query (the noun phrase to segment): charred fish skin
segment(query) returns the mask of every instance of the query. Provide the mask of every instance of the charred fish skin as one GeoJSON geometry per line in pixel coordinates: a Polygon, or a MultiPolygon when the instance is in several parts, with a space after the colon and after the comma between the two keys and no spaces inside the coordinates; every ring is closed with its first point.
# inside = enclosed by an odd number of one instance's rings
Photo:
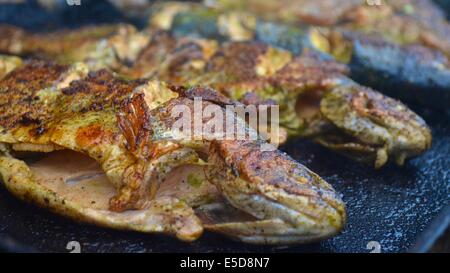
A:
{"type": "Polygon", "coordinates": [[[448,67],[448,58],[450,50],[450,43],[448,39],[450,31],[450,26],[440,10],[430,1],[406,0],[383,4],[379,9],[365,5],[355,4],[342,14],[341,23],[336,21],[331,28],[323,29],[311,27],[310,33],[316,34],[312,40],[314,49],[324,52],[333,56],[338,60],[349,64],[351,71],[350,77],[363,84],[381,91],[393,97],[439,109],[447,109],[449,100],[447,92],[450,88],[448,77],[450,71],[448,67]],[[376,56],[383,56],[379,61],[376,56]],[[401,64],[406,61],[402,69],[401,64]],[[380,81],[375,79],[385,79],[380,81]]]}
{"type": "MultiPolygon", "coordinates": [[[[186,149],[206,150],[217,142],[222,144],[222,151],[227,153],[245,146],[245,151],[255,156],[261,153],[261,142],[222,141],[211,138],[199,140],[185,139],[181,142],[174,138],[171,125],[177,121],[170,113],[173,107],[183,105],[191,109],[194,104],[193,96],[201,95],[206,100],[202,106],[230,103],[229,99],[210,89],[184,90],[175,86],[172,91],[155,82],[138,81],[126,81],[114,78],[110,72],[102,71],[87,73],[84,69],[40,62],[29,62],[9,73],[0,83],[2,101],[16,102],[27,107],[2,111],[2,152],[0,156],[0,172],[7,188],[14,194],[73,218],[109,227],[149,232],[164,232],[174,234],[182,240],[191,241],[199,237],[202,230],[199,221],[183,201],[168,199],[152,199],[163,180],[156,179],[165,172],[157,166],[171,167],[173,163],[184,164],[192,161],[171,160],[170,154],[186,149]],[[55,192],[49,190],[35,181],[25,162],[13,158],[9,152],[18,147],[23,151],[33,151],[45,147],[39,151],[48,152],[62,148],[80,152],[96,160],[118,193],[110,201],[109,211],[90,210],[63,199],[55,192]],[[130,216],[133,221],[126,223],[126,216],[130,216]],[[56,97],[49,101],[49,93],[56,97]]],[[[272,201],[250,197],[251,202],[264,208],[254,212],[246,205],[245,190],[253,184],[262,187],[272,179],[264,173],[250,178],[251,167],[241,170],[241,174],[233,173],[240,186],[235,192],[223,191],[234,206],[258,217],[255,223],[233,223],[231,229],[212,223],[207,227],[247,242],[270,244],[298,243],[325,238],[334,235],[341,230],[345,222],[345,207],[333,189],[325,182],[312,174],[299,164],[275,150],[264,154],[258,161],[262,163],[269,162],[273,157],[281,158],[279,162],[289,167],[279,170],[284,182],[276,182],[295,187],[299,183],[306,192],[313,194],[314,198],[303,197],[304,192],[293,192],[286,197],[277,188],[270,187],[272,201]],[[244,239],[253,236],[248,226],[270,228],[270,234],[256,232],[251,240],[244,239]],[[275,213],[265,213],[265,209],[277,212],[282,207],[287,216],[279,220],[275,213]],[[316,213],[306,220],[303,213],[316,213]],[[295,199],[302,204],[296,206],[295,199]],[[318,209],[316,203],[322,204],[318,209]]],[[[232,168],[252,161],[240,158],[229,158],[227,165],[232,168]]],[[[235,122],[247,127],[245,122],[236,118],[235,122]]],[[[217,171],[211,172],[210,178],[214,179],[217,171]]],[[[214,164],[207,164],[206,169],[214,164]]],[[[257,197],[257,192],[251,194],[257,197]]]]}
{"type": "MultiPolygon", "coordinates": [[[[210,9],[203,8],[203,13],[215,14],[219,17],[225,14],[236,14],[243,13],[248,15],[244,18],[256,17],[262,21],[273,22],[296,26],[301,25],[306,25],[324,28],[336,28],[340,30],[380,36],[387,40],[396,44],[419,44],[436,49],[448,55],[450,51],[450,42],[448,38],[450,27],[442,11],[430,0],[408,0],[392,1],[379,6],[373,6],[358,0],[341,3],[326,0],[322,1],[306,0],[282,1],[271,0],[267,1],[252,1],[224,0],[213,1],[209,0],[203,3],[210,9]]],[[[178,9],[179,13],[194,11],[201,16],[202,5],[190,4],[178,9]]],[[[175,4],[167,2],[168,9],[175,4]]],[[[241,24],[247,23],[241,19],[241,24]]]]}
{"type": "Polygon", "coordinates": [[[36,61],[25,63],[8,74],[0,81],[1,125],[0,141],[2,146],[0,157],[0,170],[2,181],[9,191],[20,198],[32,202],[73,219],[111,228],[133,230],[143,232],[163,232],[177,236],[180,240],[189,241],[197,239],[203,231],[200,221],[189,206],[177,199],[167,198],[151,200],[133,200],[139,192],[140,179],[134,179],[133,175],[126,176],[129,172],[123,164],[134,164],[135,158],[128,153],[121,139],[121,132],[117,129],[114,112],[111,108],[115,103],[119,103],[131,90],[111,79],[111,75],[105,71],[88,75],[87,67],[81,64],[77,64],[70,66],[36,61]],[[42,152],[46,153],[62,149],[70,149],[87,154],[99,162],[110,182],[123,191],[130,178],[135,183],[132,187],[135,191],[130,193],[128,203],[118,207],[111,206],[103,209],[95,209],[81,205],[73,200],[67,199],[50,189],[45,187],[38,182],[26,163],[11,156],[15,151],[42,152]],[[147,203],[144,209],[139,203],[140,210],[124,213],[117,212],[129,207],[138,208],[137,202],[147,203]]]}

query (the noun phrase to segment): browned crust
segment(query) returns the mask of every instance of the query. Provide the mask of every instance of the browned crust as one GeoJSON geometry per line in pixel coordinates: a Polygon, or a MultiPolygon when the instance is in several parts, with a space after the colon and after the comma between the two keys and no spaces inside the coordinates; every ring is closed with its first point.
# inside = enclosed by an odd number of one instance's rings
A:
{"type": "Polygon", "coordinates": [[[181,86],[171,85],[169,88],[173,91],[178,93],[180,96],[185,97],[190,99],[201,98],[206,101],[208,101],[222,106],[227,105],[235,105],[239,104],[238,102],[233,100],[226,96],[221,93],[217,92],[213,89],[208,87],[195,87],[189,88],[181,86]]]}
{"type": "Polygon", "coordinates": [[[335,80],[341,78],[350,72],[346,65],[338,63],[334,61],[323,61],[312,54],[305,54],[296,58],[281,69],[273,76],[268,81],[275,86],[286,88],[288,90],[304,90],[309,88],[320,89],[326,89],[335,85],[335,80]]]}
{"type": "Polygon", "coordinates": [[[398,107],[403,106],[406,110],[406,107],[399,102],[374,91],[369,88],[359,87],[359,90],[355,92],[348,92],[349,98],[348,97],[349,103],[352,107],[356,111],[362,116],[369,116],[375,118],[379,120],[385,120],[390,117],[395,119],[399,122],[409,122],[413,120],[417,122],[425,128],[426,126],[425,122],[421,119],[419,119],[417,115],[410,111],[398,111],[398,107]]]}
{"type": "Polygon", "coordinates": [[[115,106],[115,107],[120,106],[125,99],[142,81],[127,81],[119,79],[110,72],[104,69],[96,72],[92,72],[84,79],[71,82],[69,87],[62,89],[62,94],[74,100],[75,102],[75,98],[85,97],[91,99],[92,102],[86,110],[96,111],[100,110],[104,107],[115,106]]]}
{"type": "Polygon", "coordinates": [[[38,125],[44,123],[49,117],[51,110],[46,107],[43,107],[43,103],[37,94],[38,91],[51,86],[63,73],[67,71],[68,66],[38,61],[32,61],[13,71],[0,81],[0,125],[6,129],[10,129],[19,125],[25,125],[34,124],[38,125]]]}
{"type": "Polygon", "coordinates": [[[181,38],[176,38],[170,35],[170,33],[163,31],[159,31],[153,34],[150,42],[140,53],[136,61],[131,69],[125,69],[124,73],[134,77],[156,77],[161,80],[168,81],[174,84],[184,84],[191,79],[188,77],[197,70],[204,67],[198,68],[193,66],[193,62],[198,61],[205,63],[209,57],[204,50],[213,50],[209,48],[205,48],[202,44],[202,40],[187,37],[181,38]]]}
{"type": "Polygon", "coordinates": [[[207,72],[219,72],[224,71],[227,76],[227,81],[232,82],[238,82],[251,81],[258,78],[255,67],[258,63],[259,57],[267,52],[269,46],[263,43],[257,42],[231,42],[225,44],[211,59],[208,63],[207,72]]]}
{"type": "Polygon", "coordinates": [[[315,200],[322,200],[330,205],[339,211],[341,215],[345,217],[345,213],[340,203],[340,199],[332,187],[324,181],[318,176],[302,165],[296,162],[287,155],[279,151],[261,151],[260,146],[263,142],[251,141],[214,141],[211,146],[211,155],[217,155],[223,160],[227,167],[227,169],[231,169],[235,176],[243,178],[248,184],[249,192],[256,189],[260,194],[264,196],[266,190],[270,192],[272,187],[278,191],[283,192],[297,196],[304,196],[313,198],[315,200]]]}
{"type": "Polygon", "coordinates": [[[130,74],[135,77],[141,77],[145,75],[151,75],[155,73],[158,73],[157,68],[165,59],[176,46],[176,40],[167,32],[161,31],[155,33],[152,37],[150,42],[140,53],[136,61],[133,66],[132,70],[130,74]]]}

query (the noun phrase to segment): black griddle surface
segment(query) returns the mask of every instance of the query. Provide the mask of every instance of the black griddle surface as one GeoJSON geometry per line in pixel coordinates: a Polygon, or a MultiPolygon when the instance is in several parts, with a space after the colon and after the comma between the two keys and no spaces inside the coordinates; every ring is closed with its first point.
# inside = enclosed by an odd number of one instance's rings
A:
{"type": "Polygon", "coordinates": [[[223,236],[206,232],[198,241],[191,243],[183,243],[174,238],[161,235],[154,235],[115,231],[77,223],[22,202],[13,197],[1,186],[0,191],[0,245],[7,250],[22,251],[66,252],[66,246],[69,241],[79,241],[82,252],[369,252],[366,245],[372,240],[380,243],[382,252],[403,252],[411,248],[421,234],[439,213],[449,205],[450,187],[450,132],[449,117],[426,110],[420,112],[432,128],[434,138],[432,149],[425,154],[407,163],[404,167],[388,166],[378,171],[344,158],[306,140],[296,139],[289,141],[282,149],[303,164],[309,167],[334,186],[342,195],[347,207],[348,223],[344,231],[334,238],[316,244],[288,247],[253,246],[231,241],[223,236]]]}

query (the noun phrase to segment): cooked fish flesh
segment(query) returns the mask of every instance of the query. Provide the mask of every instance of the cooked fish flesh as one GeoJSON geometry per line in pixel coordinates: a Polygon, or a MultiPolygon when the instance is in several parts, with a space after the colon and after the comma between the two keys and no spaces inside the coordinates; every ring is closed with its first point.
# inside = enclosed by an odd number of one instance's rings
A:
{"type": "Polygon", "coordinates": [[[81,154],[64,150],[51,153],[43,159],[33,164],[28,165],[23,161],[4,154],[0,158],[0,172],[3,184],[13,194],[19,198],[36,204],[51,211],[72,219],[104,227],[125,230],[131,230],[140,232],[163,233],[171,234],[184,241],[191,241],[196,239],[203,233],[203,226],[191,207],[173,196],[157,196],[142,210],[129,210],[122,212],[114,212],[109,209],[109,199],[115,195],[116,191],[112,183],[107,179],[102,170],[94,160],[81,154]]]}
{"type": "MultiPolygon", "coordinates": [[[[171,128],[178,119],[172,115],[174,108],[181,106],[194,110],[194,95],[206,99],[200,104],[203,111],[208,105],[224,105],[231,101],[208,88],[168,87],[161,82],[144,80],[125,81],[104,70],[89,72],[85,64],[64,65],[33,60],[20,66],[0,80],[0,140],[1,144],[0,171],[5,186],[15,195],[72,218],[108,227],[146,232],[162,232],[172,234],[185,241],[196,240],[206,228],[249,243],[271,244],[308,242],[332,236],[341,230],[345,222],[345,209],[343,203],[332,187],[315,174],[278,150],[261,150],[261,145],[268,145],[262,140],[222,140],[215,137],[196,139],[186,135],[182,138],[171,128]],[[193,193],[173,186],[174,180],[172,169],[189,167],[185,177],[189,181],[189,175],[201,173],[198,168],[203,167],[206,182],[216,189],[216,195],[210,186],[193,193]],[[46,159],[30,164],[13,156],[24,152],[42,152],[50,155],[46,159]],[[214,215],[217,210],[226,206],[236,208],[228,213],[233,220],[218,223],[214,215]]],[[[235,116],[232,124],[240,124],[250,131],[244,121],[235,116]]],[[[198,178],[191,178],[193,186],[198,178]]]]}

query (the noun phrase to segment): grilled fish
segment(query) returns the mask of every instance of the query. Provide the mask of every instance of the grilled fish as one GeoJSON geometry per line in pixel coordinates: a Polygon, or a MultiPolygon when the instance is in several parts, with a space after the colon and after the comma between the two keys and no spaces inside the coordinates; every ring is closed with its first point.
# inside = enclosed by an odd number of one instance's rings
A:
{"type": "Polygon", "coordinates": [[[215,41],[189,38],[175,38],[164,32],[153,37],[150,43],[140,54],[137,61],[128,73],[132,77],[152,77],[180,85],[206,85],[212,87],[228,97],[246,104],[258,105],[265,104],[273,104],[280,105],[280,125],[292,136],[310,137],[325,146],[362,161],[368,162],[378,168],[382,166],[390,159],[401,165],[406,158],[420,154],[429,148],[431,143],[431,133],[424,121],[401,103],[384,96],[373,90],[361,86],[346,77],[348,71],[346,66],[323,58],[311,52],[305,51],[301,56],[294,56],[289,52],[256,42],[228,42],[219,47],[215,41]]]}
{"type": "Polygon", "coordinates": [[[289,50],[295,54],[301,54],[305,48],[318,51],[325,55],[348,64],[351,69],[351,77],[362,84],[381,90],[389,95],[406,100],[421,103],[439,109],[447,110],[450,100],[441,97],[448,98],[450,88],[448,58],[450,51],[450,26],[443,15],[429,2],[409,0],[390,2],[379,7],[369,6],[358,1],[348,1],[344,4],[331,1],[257,1],[253,2],[229,1],[209,1],[217,2],[213,10],[197,4],[164,3],[156,6],[154,16],[150,18],[150,28],[170,29],[175,36],[189,36],[239,41],[253,39],[289,50]],[[380,60],[378,56],[387,56],[380,60]],[[405,60],[412,60],[405,65],[405,60]]]}
{"type": "Polygon", "coordinates": [[[450,41],[448,37],[450,27],[442,11],[430,0],[412,0],[384,1],[379,5],[369,5],[367,1],[353,0],[342,3],[328,0],[316,1],[310,0],[278,1],[274,0],[264,1],[212,0],[205,0],[206,4],[220,11],[242,11],[257,14],[260,18],[272,21],[320,26],[330,26],[352,31],[383,36],[386,40],[399,44],[420,44],[441,50],[448,55],[450,51],[450,41]]]}
{"type": "MultiPolygon", "coordinates": [[[[31,60],[0,79],[0,173],[7,188],[14,194],[69,217],[103,226],[147,232],[163,232],[172,234],[185,241],[196,240],[206,228],[249,243],[271,244],[307,242],[332,236],[341,230],[345,222],[345,209],[343,203],[332,187],[311,171],[277,150],[261,150],[264,140],[221,140],[214,135],[197,139],[173,130],[174,123],[179,120],[173,113],[174,109],[181,106],[195,112],[195,97],[205,98],[200,105],[202,111],[209,106],[219,106],[234,102],[208,88],[169,87],[158,81],[119,79],[106,70],[90,72],[84,63],[68,65],[31,60]],[[31,165],[13,156],[25,152],[40,152],[51,156],[31,165]],[[183,190],[171,170],[188,166],[188,171],[180,180],[191,178],[193,187],[183,190]],[[226,207],[231,220],[218,222],[214,215],[226,207]],[[196,188],[198,178],[192,178],[193,174],[199,174],[203,168],[206,187],[196,188]],[[199,212],[192,210],[195,205],[199,212]]],[[[252,130],[238,116],[233,116],[231,125],[240,124],[248,131],[252,130]]],[[[203,118],[202,125],[210,119],[203,118]]]]}
{"type": "Polygon", "coordinates": [[[74,31],[68,30],[36,34],[30,33],[20,28],[8,25],[0,25],[0,53],[22,56],[30,56],[47,60],[53,60],[62,63],[83,62],[87,64],[90,69],[97,70],[105,67],[116,68],[135,59],[135,55],[148,43],[149,35],[137,31],[133,26],[124,24],[118,24],[114,25],[110,25],[90,26],[81,28],[74,31]]]}
{"type": "MultiPolygon", "coordinates": [[[[329,148],[337,151],[357,160],[367,162],[378,169],[390,160],[402,166],[405,159],[422,153],[429,148],[431,141],[431,134],[424,121],[401,104],[357,84],[344,75],[349,73],[346,67],[316,54],[305,48],[304,54],[296,57],[292,53],[255,42],[233,42],[222,45],[213,40],[186,38],[176,38],[166,32],[152,32],[150,43],[132,58],[136,60],[132,65],[114,65],[108,66],[102,57],[89,59],[90,67],[106,67],[130,78],[153,78],[179,85],[200,85],[212,87],[228,97],[246,104],[260,105],[267,104],[276,104],[281,106],[280,124],[289,136],[310,137],[329,148]],[[345,115],[355,123],[339,124],[326,115],[334,116],[332,112],[325,110],[328,93],[340,88],[339,96],[353,97],[354,90],[364,93],[377,94],[376,96],[365,94],[369,107],[357,110],[352,99],[342,99],[339,106],[349,112],[345,115]],[[364,128],[365,134],[355,127],[364,128]],[[376,105],[375,109],[367,109],[376,105]],[[334,137],[324,137],[330,135],[334,137]]],[[[274,141],[283,142],[286,134],[281,134],[280,138],[274,141]]]]}

